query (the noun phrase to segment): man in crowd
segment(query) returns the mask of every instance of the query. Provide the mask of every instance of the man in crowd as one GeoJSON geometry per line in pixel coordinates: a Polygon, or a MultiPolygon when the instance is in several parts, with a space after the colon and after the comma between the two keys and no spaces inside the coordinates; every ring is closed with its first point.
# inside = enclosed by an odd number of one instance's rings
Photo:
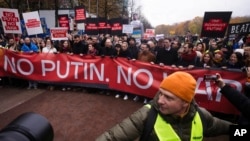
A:
{"type": "MultiPolygon", "coordinates": [[[[23,52],[30,53],[34,53],[32,52],[38,53],[39,51],[38,47],[32,42],[31,43],[31,39],[28,37],[27,36],[24,40],[24,44],[22,45],[21,50],[23,52]]],[[[27,89],[31,89],[33,87],[35,89],[37,89],[37,85],[38,85],[36,81],[30,80],[29,83],[29,85],[27,89]]]]}
{"type": "Polygon", "coordinates": [[[177,67],[181,69],[185,68],[190,69],[194,68],[195,66],[199,64],[200,59],[197,55],[196,51],[193,50],[194,45],[191,43],[185,43],[183,47],[183,52],[179,58],[179,59],[176,64],[177,67]]]}
{"type": "Polygon", "coordinates": [[[104,45],[104,47],[101,47],[100,51],[100,55],[103,56],[116,56],[116,52],[115,48],[113,48],[112,40],[110,38],[106,38],[104,45]]]}
{"type": "MultiPolygon", "coordinates": [[[[138,58],[137,60],[144,62],[150,63],[154,63],[156,59],[155,55],[152,53],[150,49],[151,49],[149,44],[143,43],[140,45],[140,50],[138,54],[138,58]]],[[[133,100],[136,101],[140,100],[139,99],[139,96],[135,96],[133,100]]],[[[144,97],[144,99],[143,103],[146,104],[148,101],[146,97],[144,97]]]]}
{"type": "Polygon", "coordinates": [[[76,54],[80,55],[87,54],[88,49],[86,45],[85,46],[81,39],[79,35],[76,35],[75,34],[73,43],[72,48],[72,54],[76,54]]]}
{"type": "Polygon", "coordinates": [[[157,64],[162,65],[169,65],[171,66],[176,64],[174,63],[176,63],[178,59],[177,50],[173,49],[171,46],[171,39],[165,38],[163,42],[163,48],[159,48],[158,52],[157,50],[156,62],[157,64]]]}
{"type": "Polygon", "coordinates": [[[35,52],[39,52],[39,50],[37,46],[38,45],[35,45],[32,41],[31,43],[31,39],[28,37],[27,36],[24,40],[24,43],[22,47],[21,46],[21,51],[24,52],[30,53],[35,52]]]}
{"type": "Polygon", "coordinates": [[[179,140],[183,141],[198,140],[202,141],[204,137],[212,136],[216,136],[229,133],[229,127],[231,123],[217,118],[212,116],[208,111],[203,108],[199,107],[194,100],[194,96],[196,87],[196,81],[193,76],[188,73],[180,71],[177,71],[164,78],[159,87],[159,90],[151,103],[144,106],[133,114],[131,115],[120,123],[119,123],[109,130],[105,132],[96,139],[96,141],[129,141],[141,138],[139,139],[142,141],[148,141],[171,140],[179,140]]]}
{"type": "Polygon", "coordinates": [[[136,47],[136,42],[135,38],[132,37],[128,39],[128,45],[129,43],[128,47],[130,48],[128,48],[131,54],[131,59],[137,59],[138,58],[138,54],[139,50],[137,46],[136,47]]]}

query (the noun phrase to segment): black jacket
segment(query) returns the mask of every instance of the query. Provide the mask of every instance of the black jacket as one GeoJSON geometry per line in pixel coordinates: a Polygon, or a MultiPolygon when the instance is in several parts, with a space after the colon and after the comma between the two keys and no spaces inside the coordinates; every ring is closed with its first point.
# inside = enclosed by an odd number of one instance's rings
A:
{"type": "Polygon", "coordinates": [[[87,54],[87,50],[88,50],[86,46],[81,42],[77,43],[74,43],[72,47],[72,50],[73,54],[87,54]]]}
{"type": "Polygon", "coordinates": [[[175,64],[178,60],[178,57],[177,52],[175,49],[171,48],[169,51],[164,48],[160,48],[157,53],[156,58],[156,63],[158,64],[160,63],[164,63],[166,65],[171,65],[175,64]]]}
{"type": "Polygon", "coordinates": [[[236,107],[249,122],[250,120],[250,99],[243,94],[238,91],[230,86],[229,85],[225,85],[221,90],[221,93],[236,107]]]}

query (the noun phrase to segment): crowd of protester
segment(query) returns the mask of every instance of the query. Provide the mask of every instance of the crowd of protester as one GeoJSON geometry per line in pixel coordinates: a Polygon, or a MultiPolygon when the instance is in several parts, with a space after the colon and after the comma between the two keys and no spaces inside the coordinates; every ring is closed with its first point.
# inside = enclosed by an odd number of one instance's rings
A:
{"type": "MultiPolygon", "coordinates": [[[[153,38],[146,40],[142,40],[140,44],[136,42],[135,38],[131,37],[126,34],[112,36],[108,34],[102,34],[98,36],[92,36],[84,34],[85,35],[68,35],[69,40],[53,41],[48,37],[44,38],[29,38],[29,37],[17,39],[12,37],[8,38],[0,37],[0,46],[13,51],[47,53],[64,53],[70,55],[74,54],[81,55],[87,54],[95,56],[101,56],[122,57],[133,60],[137,60],[153,64],[164,65],[179,68],[180,70],[185,69],[203,68],[206,69],[218,69],[242,71],[244,73],[245,68],[249,67],[250,63],[250,46],[246,44],[246,40],[241,38],[241,42],[234,40],[230,40],[226,38],[197,38],[195,41],[188,38],[182,40],[178,37],[165,38],[157,40],[153,38]]],[[[127,100],[129,97],[134,96],[133,100],[137,101],[141,98],[129,93],[107,90],[103,90],[106,94],[115,93],[115,98],[120,98],[122,95],[124,100],[127,100]]],[[[29,80],[27,88],[29,89],[33,88],[37,90],[38,82],[29,80]]],[[[7,78],[8,84],[12,85],[16,81],[21,83],[14,78],[7,78]]],[[[70,86],[63,85],[59,87],[62,91],[71,90],[70,86]]],[[[47,84],[49,90],[54,90],[55,86],[52,84],[47,84]]],[[[148,99],[144,97],[144,103],[147,103],[148,99]]],[[[0,83],[4,83],[2,78],[0,83]]],[[[88,90],[92,90],[94,89],[86,88],[88,90]]],[[[5,79],[5,84],[7,83],[5,79]]]]}

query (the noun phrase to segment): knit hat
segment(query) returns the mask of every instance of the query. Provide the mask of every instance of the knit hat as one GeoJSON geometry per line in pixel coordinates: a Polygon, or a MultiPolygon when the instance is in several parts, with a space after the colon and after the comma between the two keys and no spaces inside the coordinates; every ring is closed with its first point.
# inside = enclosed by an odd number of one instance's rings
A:
{"type": "Polygon", "coordinates": [[[214,54],[218,54],[217,53],[221,55],[222,56],[223,56],[223,52],[220,50],[216,50],[215,49],[214,54]]]}
{"type": "Polygon", "coordinates": [[[160,87],[161,88],[168,91],[172,93],[178,97],[190,103],[192,100],[194,96],[195,92],[196,85],[196,81],[193,77],[193,76],[188,73],[180,71],[177,71],[168,76],[161,82],[160,87]]]}

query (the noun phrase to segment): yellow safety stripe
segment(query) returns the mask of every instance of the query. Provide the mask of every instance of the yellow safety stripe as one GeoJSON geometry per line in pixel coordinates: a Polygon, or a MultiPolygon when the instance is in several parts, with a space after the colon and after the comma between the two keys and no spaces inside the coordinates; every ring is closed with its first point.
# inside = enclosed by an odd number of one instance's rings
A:
{"type": "MultiPolygon", "coordinates": [[[[157,118],[154,127],[155,133],[156,131],[157,136],[160,141],[181,141],[181,140],[172,127],[171,124],[167,123],[158,113],[157,118]]],[[[190,140],[193,141],[202,141],[203,137],[203,129],[201,120],[198,112],[196,112],[195,116],[192,122],[191,136],[190,140]]]]}
{"type": "MultiPolygon", "coordinates": [[[[172,127],[171,124],[167,123],[158,113],[157,118],[154,127],[154,129],[159,140],[162,141],[181,141],[181,140],[172,127]]],[[[202,122],[200,116],[198,112],[197,111],[192,122],[191,136],[190,141],[202,141],[203,139],[203,129],[202,122]]],[[[149,104],[144,105],[150,109],[151,107],[151,105],[149,104]]]]}

